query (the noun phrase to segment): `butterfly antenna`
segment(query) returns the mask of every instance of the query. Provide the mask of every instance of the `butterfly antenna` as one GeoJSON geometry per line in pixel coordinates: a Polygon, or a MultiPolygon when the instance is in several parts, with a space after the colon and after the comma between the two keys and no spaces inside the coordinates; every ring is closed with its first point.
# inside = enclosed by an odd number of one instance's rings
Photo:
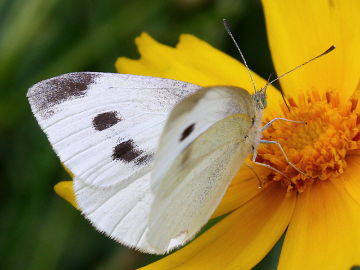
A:
{"type": "Polygon", "coordinates": [[[266,91],[267,87],[271,84],[269,83],[271,78],[273,75],[273,73],[270,73],[268,77],[267,82],[264,88],[263,88],[266,93],[266,91]]]}
{"type": "Polygon", "coordinates": [[[280,88],[280,92],[285,105],[286,105],[287,108],[290,113],[290,108],[285,98],[283,90],[280,88]]]}
{"type": "Polygon", "coordinates": [[[257,90],[256,85],[250,70],[245,59],[241,50],[235,39],[230,30],[230,28],[228,24],[226,19],[223,19],[223,23],[226,31],[232,40],[241,56],[242,60],[246,67],[251,79],[254,89],[255,93],[257,90]]]}
{"type": "MultiPolygon", "coordinates": [[[[286,105],[287,108],[290,113],[290,108],[285,98],[283,90],[280,88],[279,92],[280,90],[280,92],[285,105],[286,105]]],[[[271,78],[273,74],[274,73],[270,73],[269,78],[268,76],[267,82],[264,88],[263,88],[265,93],[266,93],[266,89],[270,83],[269,83],[271,78]]]]}
{"type": "Polygon", "coordinates": [[[333,45],[332,46],[322,53],[301,64],[286,72],[275,79],[267,83],[265,87],[266,87],[276,81],[288,74],[301,67],[311,62],[316,59],[329,53],[335,49],[336,47],[337,46],[333,45]]]}
{"type": "Polygon", "coordinates": [[[267,81],[266,85],[259,91],[263,91],[265,96],[266,96],[266,93],[267,87],[271,84],[269,83],[271,78],[273,74],[274,73],[270,73],[268,78],[267,81]]]}

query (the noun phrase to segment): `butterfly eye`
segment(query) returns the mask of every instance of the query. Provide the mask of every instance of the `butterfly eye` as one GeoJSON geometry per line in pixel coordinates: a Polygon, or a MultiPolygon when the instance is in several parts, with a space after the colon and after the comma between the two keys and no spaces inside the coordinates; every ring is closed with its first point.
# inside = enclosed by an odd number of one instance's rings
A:
{"type": "Polygon", "coordinates": [[[264,109],[267,105],[267,101],[265,97],[262,101],[262,103],[264,107],[264,109]]]}

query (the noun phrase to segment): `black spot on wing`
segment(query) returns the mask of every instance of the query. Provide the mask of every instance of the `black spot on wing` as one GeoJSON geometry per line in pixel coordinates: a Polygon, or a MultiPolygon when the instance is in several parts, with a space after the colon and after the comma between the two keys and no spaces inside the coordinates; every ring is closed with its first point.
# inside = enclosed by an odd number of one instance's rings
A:
{"type": "Polygon", "coordinates": [[[115,146],[113,150],[113,154],[112,156],[113,160],[117,160],[122,161],[128,163],[134,160],[140,156],[143,152],[143,151],[138,149],[133,140],[129,139],[131,140],[124,141],[115,146]]]}
{"type": "Polygon", "coordinates": [[[111,127],[121,121],[121,120],[120,116],[119,118],[116,111],[110,111],[112,112],[107,112],[99,114],[95,117],[94,118],[92,123],[95,130],[101,131],[111,127]]]}
{"type": "Polygon", "coordinates": [[[93,83],[98,74],[94,73],[70,73],[43,81],[34,86],[32,90],[29,94],[29,98],[31,102],[35,107],[38,111],[43,110],[48,110],[50,113],[53,106],[61,103],[70,99],[81,97],[85,95],[89,85],[93,83]]]}
{"type": "Polygon", "coordinates": [[[195,123],[194,123],[190,125],[182,132],[180,139],[180,141],[183,141],[185,139],[191,134],[194,129],[195,125],[195,123]]]}

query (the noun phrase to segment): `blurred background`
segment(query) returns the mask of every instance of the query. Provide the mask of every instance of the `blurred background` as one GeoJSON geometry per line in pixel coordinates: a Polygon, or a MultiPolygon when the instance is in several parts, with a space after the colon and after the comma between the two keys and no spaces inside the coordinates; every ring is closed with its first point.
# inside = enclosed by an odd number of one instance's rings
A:
{"type": "MultiPolygon", "coordinates": [[[[180,33],[191,33],[239,59],[234,46],[225,32],[222,23],[222,18],[227,18],[251,68],[264,77],[268,77],[273,70],[267,42],[262,8],[259,0],[173,0],[169,1],[157,0],[98,0],[0,0],[0,193],[0,269],[5,270],[11,269],[52,270],[58,269],[117,270],[133,269],[148,264],[160,257],[145,255],[126,248],[97,232],[89,224],[79,213],[66,202],[55,195],[53,187],[59,180],[70,180],[34,119],[25,96],[28,88],[40,80],[67,72],[87,71],[115,72],[114,64],[117,57],[122,56],[137,58],[138,54],[133,39],[145,30],[160,42],[170,45],[176,45],[180,33]]],[[[276,269],[279,247],[279,243],[273,250],[255,269],[276,269]]]]}

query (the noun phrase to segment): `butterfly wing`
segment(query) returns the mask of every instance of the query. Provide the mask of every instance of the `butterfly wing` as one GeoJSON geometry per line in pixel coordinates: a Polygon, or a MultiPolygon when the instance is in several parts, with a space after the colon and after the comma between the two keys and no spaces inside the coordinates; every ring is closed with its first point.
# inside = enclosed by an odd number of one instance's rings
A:
{"type": "Polygon", "coordinates": [[[160,140],[154,168],[152,174],[151,185],[154,195],[154,201],[150,212],[149,223],[145,237],[148,244],[152,249],[163,251],[169,251],[189,241],[209,219],[221,200],[229,183],[239,169],[243,160],[250,152],[257,130],[253,123],[256,113],[251,96],[244,90],[233,87],[214,87],[201,89],[195,94],[187,98],[175,107],[171,114],[160,140]]]}
{"type": "Polygon", "coordinates": [[[176,103],[186,96],[192,93],[199,87],[188,83],[160,78],[120,74],[83,72],[67,74],[40,82],[28,90],[28,98],[33,112],[39,124],[46,134],[54,149],[64,164],[76,177],[82,179],[87,184],[105,188],[122,183],[125,186],[149,171],[153,160],[153,155],[169,112],[176,103]]]}

